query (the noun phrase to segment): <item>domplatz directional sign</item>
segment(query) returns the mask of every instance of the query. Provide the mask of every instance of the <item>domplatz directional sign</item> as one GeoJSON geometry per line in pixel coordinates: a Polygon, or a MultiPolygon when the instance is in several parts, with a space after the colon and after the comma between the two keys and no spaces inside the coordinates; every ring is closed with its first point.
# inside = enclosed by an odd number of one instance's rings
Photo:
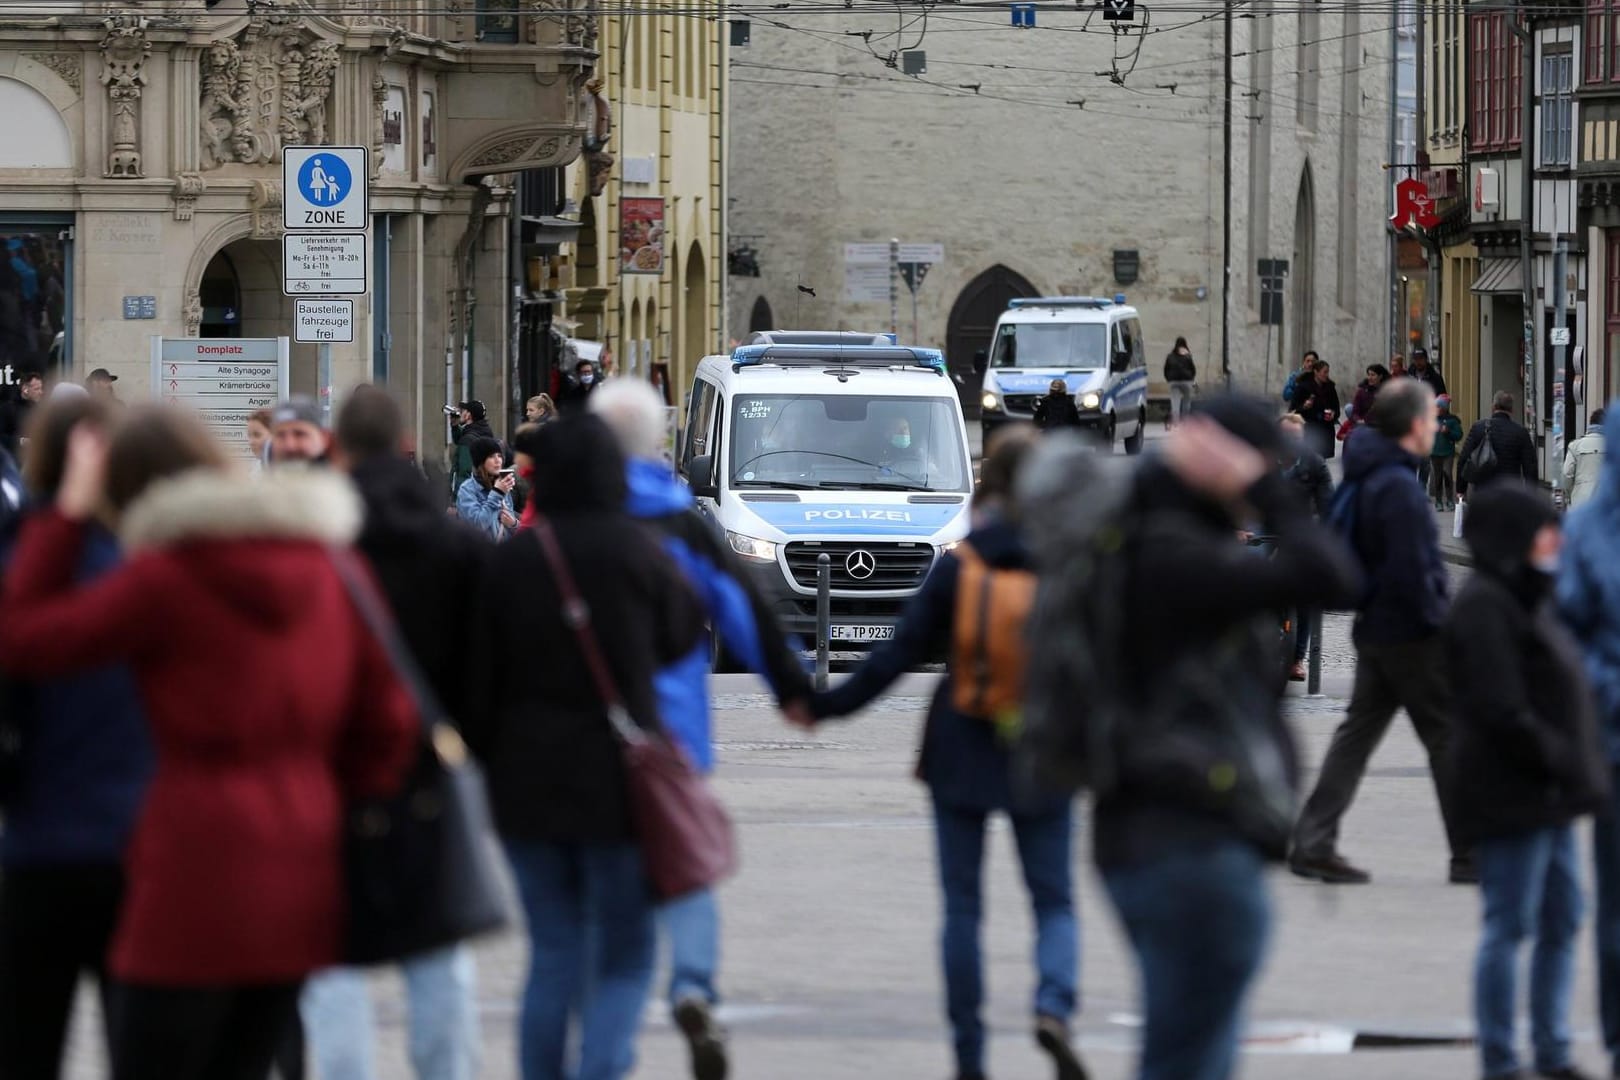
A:
{"type": "Polygon", "coordinates": [[[269,407],[289,395],[288,338],[259,339],[199,338],[169,339],[154,337],[152,341],[152,385],[155,398],[166,403],[186,407],[199,413],[218,439],[244,460],[253,459],[246,438],[246,420],[256,410],[269,407]]]}
{"type": "Polygon", "coordinates": [[[369,171],[367,150],[362,147],[321,147],[300,146],[283,148],[283,189],[284,229],[294,231],[360,232],[369,227],[368,186],[369,171]]]}

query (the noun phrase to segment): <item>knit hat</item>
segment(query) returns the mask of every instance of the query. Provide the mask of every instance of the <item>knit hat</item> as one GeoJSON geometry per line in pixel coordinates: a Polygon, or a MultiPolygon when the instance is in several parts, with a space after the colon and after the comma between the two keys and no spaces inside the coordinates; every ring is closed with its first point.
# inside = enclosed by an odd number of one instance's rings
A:
{"type": "Polygon", "coordinates": [[[1436,396],[1436,402],[1444,411],[1449,411],[1451,400],[1449,394],[1441,394],[1436,396]]]}
{"type": "Polygon", "coordinates": [[[472,464],[475,469],[479,467],[492,456],[503,454],[502,446],[498,440],[488,437],[480,437],[471,441],[468,447],[472,464]]]}
{"type": "Polygon", "coordinates": [[[305,396],[296,396],[278,404],[272,411],[271,420],[272,428],[287,423],[307,423],[324,430],[320,408],[312,398],[305,396]]]}
{"type": "Polygon", "coordinates": [[[1285,440],[1277,425],[1276,412],[1270,405],[1248,396],[1223,393],[1208,399],[1194,408],[1195,414],[1206,416],[1235,436],[1262,452],[1274,453],[1284,448],[1285,440]]]}

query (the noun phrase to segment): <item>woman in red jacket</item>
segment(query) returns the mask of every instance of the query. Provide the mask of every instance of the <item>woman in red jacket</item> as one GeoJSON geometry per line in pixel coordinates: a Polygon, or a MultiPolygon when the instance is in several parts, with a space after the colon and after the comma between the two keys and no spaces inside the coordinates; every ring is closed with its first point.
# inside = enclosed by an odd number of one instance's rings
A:
{"type": "Polygon", "coordinates": [[[201,421],[168,409],[133,409],[108,443],[93,428],[76,428],[54,510],[38,513],[25,525],[0,598],[0,667],[49,678],[113,662],[127,663],[136,678],[157,751],[157,769],[139,817],[128,860],[128,891],[109,961],[118,986],[114,1080],[264,1080],[279,1042],[296,1015],[299,986],[309,973],[338,961],[343,908],[340,849],[344,800],[389,793],[399,781],[415,747],[416,710],[350,601],[328,547],[351,542],[360,524],[359,502],[343,477],[322,471],[283,469],[254,481],[234,471],[201,421]],[[129,558],[121,567],[82,587],[72,580],[89,519],[99,512],[116,521],[129,558]]]}

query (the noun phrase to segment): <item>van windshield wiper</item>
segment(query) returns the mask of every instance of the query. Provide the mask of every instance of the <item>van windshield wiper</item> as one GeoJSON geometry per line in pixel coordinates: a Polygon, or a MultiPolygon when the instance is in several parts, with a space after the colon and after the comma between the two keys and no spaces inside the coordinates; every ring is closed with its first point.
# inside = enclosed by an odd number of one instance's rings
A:
{"type": "Polygon", "coordinates": [[[883,491],[927,491],[932,489],[925,484],[909,484],[892,482],[872,481],[823,481],[819,486],[825,489],[870,490],[883,491]]]}
{"type": "Polygon", "coordinates": [[[732,480],[732,487],[757,487],[792,490],[813,491],[818,489],[817,485],[794,481],[756,480],[732,480]]]}

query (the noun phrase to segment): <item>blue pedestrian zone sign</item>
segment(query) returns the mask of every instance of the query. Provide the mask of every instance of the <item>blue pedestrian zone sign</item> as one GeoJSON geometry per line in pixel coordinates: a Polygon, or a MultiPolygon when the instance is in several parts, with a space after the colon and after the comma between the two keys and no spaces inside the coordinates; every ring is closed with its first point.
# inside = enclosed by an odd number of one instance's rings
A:
{"type": "Polygon", "coordinates": [[[318,205],[333,206],[339,204],[347,197],[352,181],[350,171],[342,159],[335,155],[316,155],[305,161],[298,173],[298,188],[309,201],[318,205]]]}
{"type": "Polygon", "coordinates": [[[364,232],[370,224],[368,206],[369,153],[364,147],[298,146],[283,148],[283,196],[284,228],[290,232],[364,232]]]}

